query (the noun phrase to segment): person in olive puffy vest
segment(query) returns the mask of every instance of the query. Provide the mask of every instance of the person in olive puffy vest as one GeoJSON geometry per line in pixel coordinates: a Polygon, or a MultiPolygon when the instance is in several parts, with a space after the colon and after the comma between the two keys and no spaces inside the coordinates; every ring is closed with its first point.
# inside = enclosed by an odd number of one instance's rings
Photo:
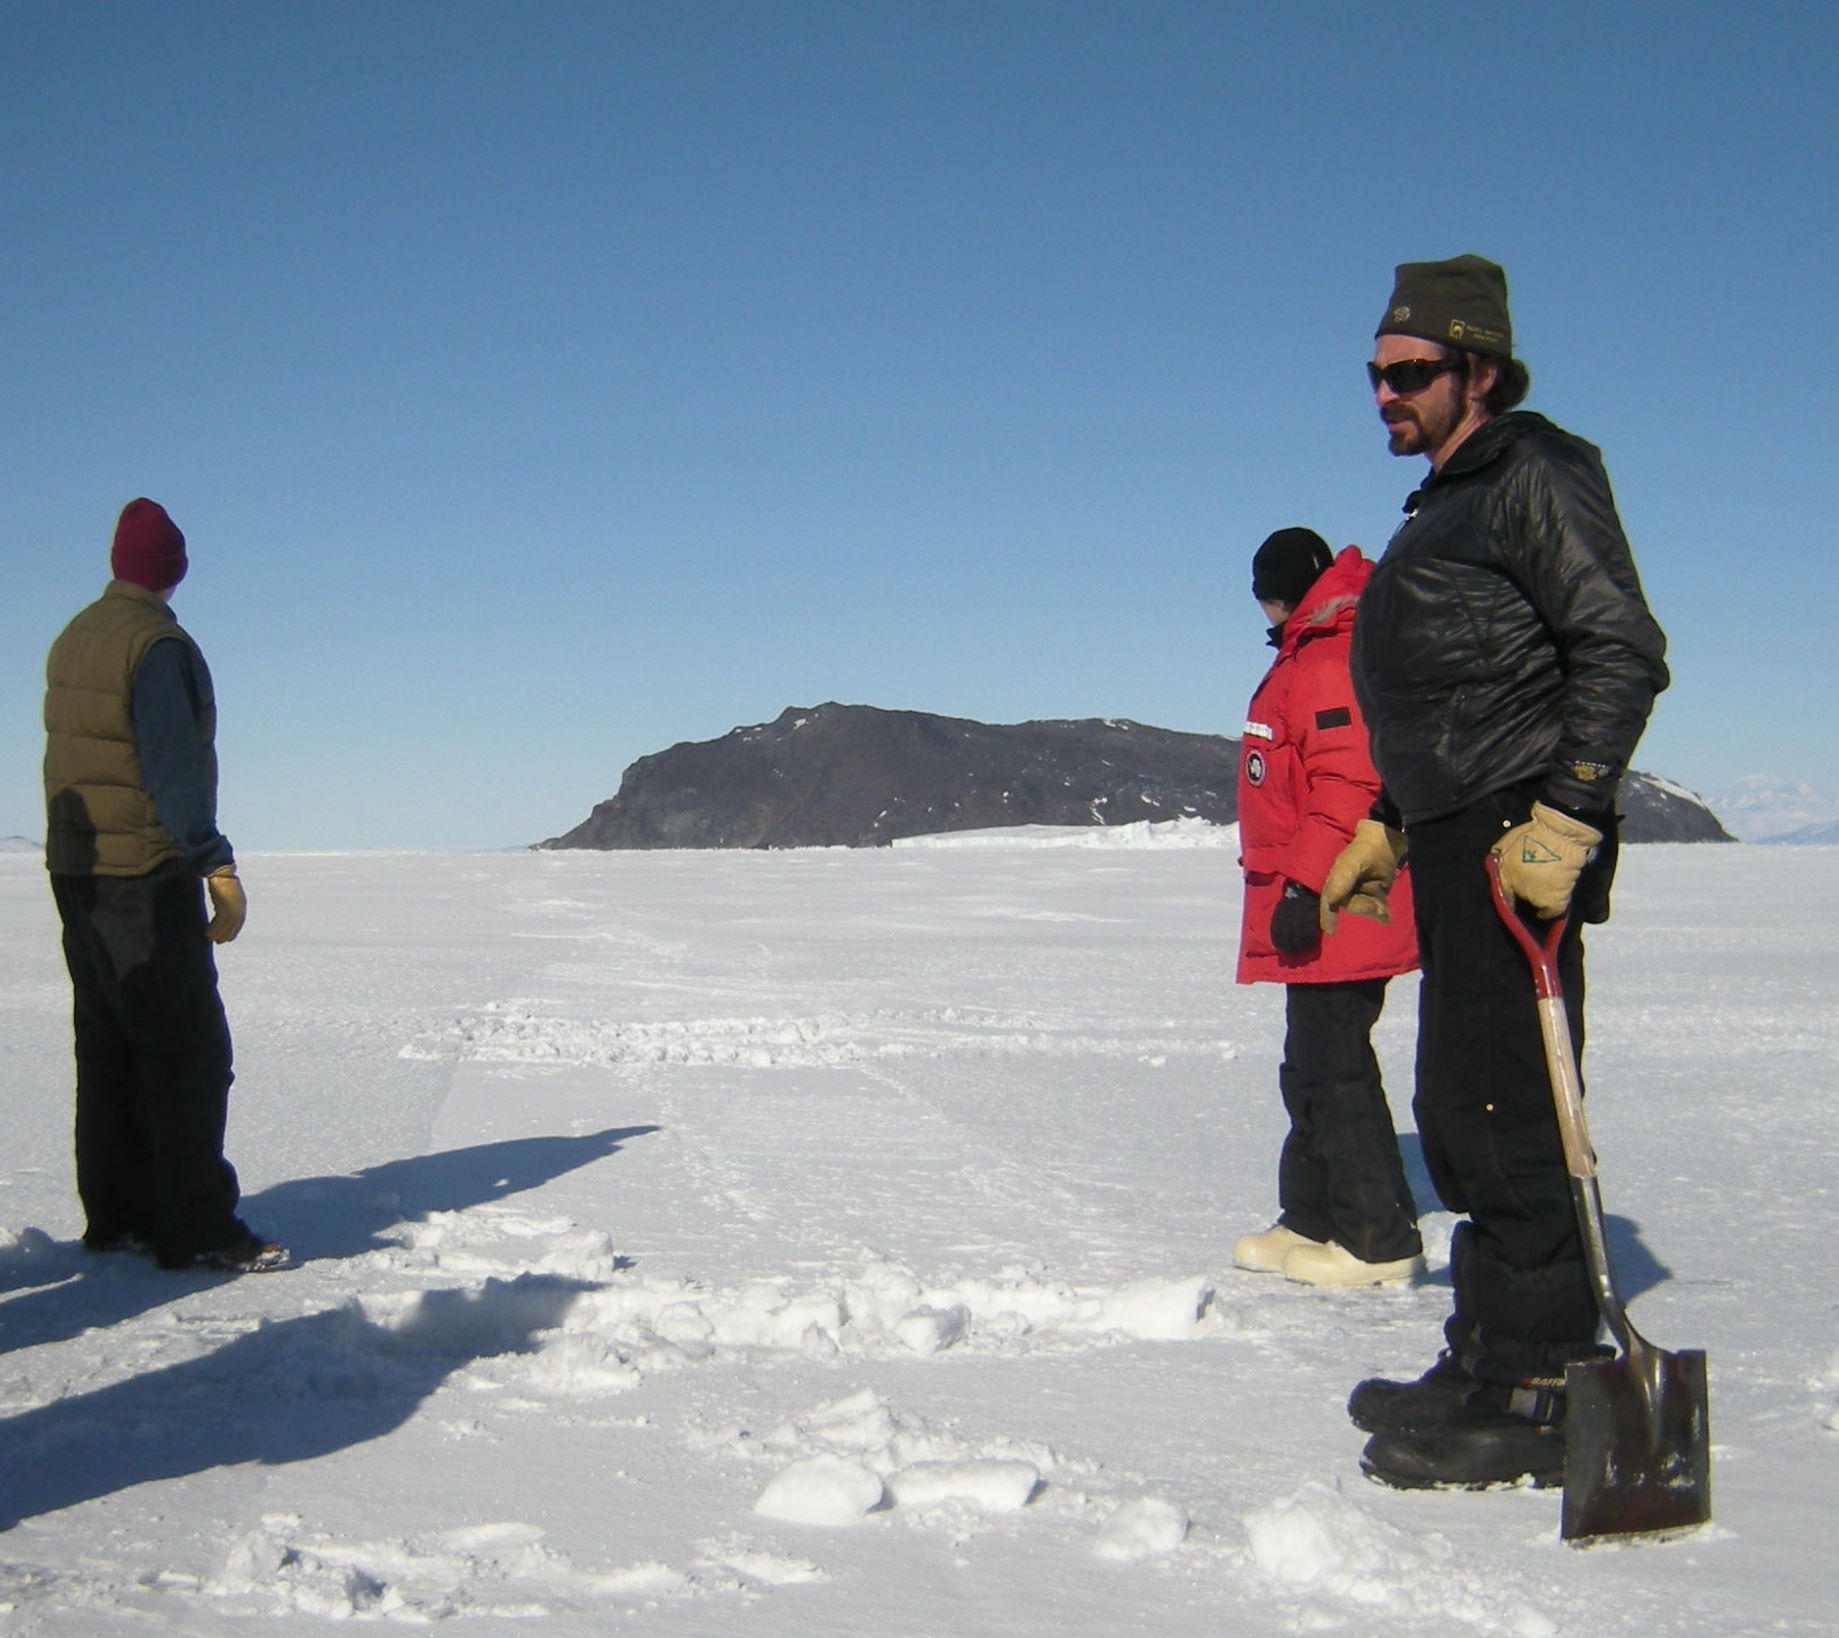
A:
{"type": "Polygon", "coordinates": [[[233,1059],[212,947],[237,937],[247,906],[230,845],[216,825],[215,697],[204,657],[167,606],[188,565],[184,537],[159,504],[141,497],[123,508],[111,551],[112,579],[99,599],[77,614],[52,645],[47,662],[46,733],[47,860],[74,994],[77,1185],[87,1220],[82,1242],[94,1252],[146,1251],[169,1270],[201,1265],[235,1273],[285,1267],[289,1253],[253,1234],[239,1216],[237,1175],[222,1153],[233,1059]]]}

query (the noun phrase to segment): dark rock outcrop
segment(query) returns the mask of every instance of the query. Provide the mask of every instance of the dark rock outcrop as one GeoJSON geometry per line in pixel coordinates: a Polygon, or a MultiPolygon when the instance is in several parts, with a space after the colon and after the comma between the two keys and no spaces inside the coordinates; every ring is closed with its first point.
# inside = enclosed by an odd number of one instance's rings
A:
{"type": "MultiPolygon", "coordinates": [[[[882,845],[909,836],[1020,825],[1086,826],[1193,817],[1224,825],[1236,819],[1237,739],[1161,729],[1113,719],[1053,720],[999,726],[923,713],[829,703],[808,709],[790,708],[772,723],[735,729],[717,740],[680,744],[637,761],[626,770],[617,793],[574,829],[538,845],[551,849],[773,848],[882,845]]],[[[1663,780],[1632,772],[1620,788],[1626,842],[1732,840],[1702,801],[1663,780]]]]}
{"type": "Polygon", "coordinates": [[[922,713],[829,703],[808,709],[790,708],[772,723],[735,729],[718,740],[681,744],[631,764],[614,796],[571,831],[539,845],[546,848],[763,848],[882,845],[905,836],[1019,825],[1095,825],[1196,816],[1222,825],[1235,819],[1238,741],[1105,719],[994,725],[922,713]]]}
{"type": "Polygon", "coordinates": [[[1621,782],[1616,803],[1623,816],[1620,835],[1623,842],[1732,842],[1736,841],[1700,797],[1658,776],[1632,771],[1621,782]]]}

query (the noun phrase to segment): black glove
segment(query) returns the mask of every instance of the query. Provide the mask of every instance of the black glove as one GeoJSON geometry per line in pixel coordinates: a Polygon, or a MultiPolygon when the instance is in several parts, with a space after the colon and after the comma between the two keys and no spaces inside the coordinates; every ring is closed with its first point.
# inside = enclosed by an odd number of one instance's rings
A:
{"type": "Polygon", "coordinates": [[[1270,942],[1280,953],[1299,956],[1314,953],[1321,941],[1319,895],[1298,882],[1286,880],[1282,894],[1272,914],[1270,929],[1270,942]]]}

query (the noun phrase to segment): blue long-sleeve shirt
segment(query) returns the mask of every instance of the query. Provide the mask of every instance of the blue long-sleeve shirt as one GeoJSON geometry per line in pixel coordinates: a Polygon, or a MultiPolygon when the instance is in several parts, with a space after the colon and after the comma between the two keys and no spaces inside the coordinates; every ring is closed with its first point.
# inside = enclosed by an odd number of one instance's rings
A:
{"type": "Polygon", "coordinates": [[[181,845],[185,865],[203,875],[235,860],[231,846],[217,827],[215,775],[201,729],[201,706],[209,687],[199,671],[201,662],[188,642],[161,639],[147,650],[134,674],[131,692],[131,708],[137,750],[147,791],[161,824],[181,845]]]}

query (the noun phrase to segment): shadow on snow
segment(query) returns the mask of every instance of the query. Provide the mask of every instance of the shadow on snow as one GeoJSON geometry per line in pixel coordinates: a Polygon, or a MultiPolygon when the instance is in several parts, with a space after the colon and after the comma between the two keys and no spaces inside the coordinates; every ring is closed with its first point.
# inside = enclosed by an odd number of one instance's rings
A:
{"type": "Polygon", "coordinates": [[[288,1245],[300,1261],[351,1257],[390,1245],[386,1234],[398,1224],[492,1202],[542,1186],[560,1176],[618,1152],[626,1141],[658,1131],[655,1124],[605,1130],[576,1137],[547,1136],[512,1139],[387,1162],[343,1176],[293,1180],[273,1186],[244,1201],[243,1212],[261,1233],[288,1245]]]}
{"type": "MultiPolygon", "coordinates": [[[[1627,1218],[1605,1213],[1605,1230],[1618,1290],[1625,1303],[1673,1278],[1671,1269],[1656,1257],[1643,1241],[1638,1224],[1627,1218]]],[[[1397,1135],[1406,1177],[1419,1213],[1443,1210],[1425,1160],[1418,1132],[1403,1132],[1397,1135]]],[[[1424,1283],[1447,1286],[1451,1283],[1448,1268],[1436,1269],[1424,1283]]]]}
{"type": "Polygon", "coordinates": [[[471,1292],[448,1289],[420,1293],[396,1324],[376,1324],[354,1304],[285,1321],[267,1322],[211,1353],[0,1421],[0,1529],[138,1485],[240,1464],[279,1465],[308,1460],[387,1435],[400,1426],[451,1374],[477,1360],[530,1350],[535,1334],[558,1326],[587,1282],[527,1273],[471,1292]]]}
{"type": "MultiPolygon", "coordinates": [[[[389,1230],[438,1212],[455,1212],[518,1194],[618,1152],[625,1141],[659,1130],[649,1124],[569,1137],[532,1137],[508,1140],[382,1163],[347,1175],[287,1181],[245,1198],[241,1209],[259,1231],[288,1245],[301,1262],[354,1257],[390,1246],[389,1230]]],[[[218,1273],[160,1271],[136,1256],[87,1254],[78,1241],[55,1241],[30,1228],[0,1258],[0,1291],[24,1291],[0,1304],[0,1352],[59,1341],[133,1317],[226,1278],[218,1273]]]]}

